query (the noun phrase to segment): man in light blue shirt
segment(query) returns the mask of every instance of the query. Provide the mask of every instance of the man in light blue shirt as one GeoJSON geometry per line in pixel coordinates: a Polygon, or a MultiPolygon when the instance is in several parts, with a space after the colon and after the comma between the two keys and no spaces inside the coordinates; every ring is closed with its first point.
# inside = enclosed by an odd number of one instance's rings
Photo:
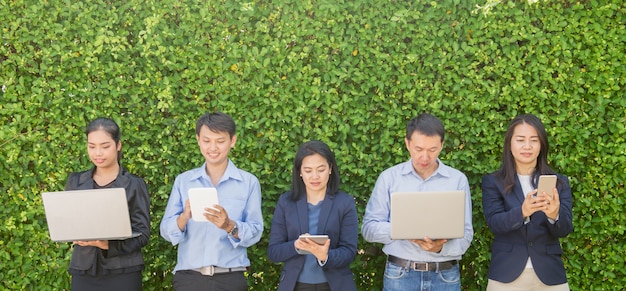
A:
{"type": "Polygon", "coordinates": [[[405,143],[411,157],[409,161],[394,166],[384,171],[378,178],[366,208],[362,226],[362,234],[367,242],[384,243],[383,252],[388,255],[383,285],[385,291],[398,290],[460,290],[460,274],[458,261],[468,248],[473,237],[471,201],[469,184],[465,174],[442,163],[438,158],[443,146],[445,128],[437,117],[424,113],[410,120],[407,125],[405,143]],[[390,196],[391,192],[422,191],[445,191],[447,190],[462,190],[466,192],[466,201],[464,237],[457,239],[442,239],[432,240],[428,238],[409,240],[392,240],[390,222],[390,196]]]}
{"type": "Polygon", "coordinates": [[[161,236],[174,245],[178,245],[178,257],[174,272],[173,286],[175,290],[247,290],[247,281],[244,274],[250,264],[246,249],[259,241],[263,230],[260,185],[258,179],[252,174],[237,168],[228,157],[229,150],[236,144],[236,129],[234,121],[229,115],[219,112],[205,114],[198,119],[196,126],[196,138],[205,162],[201,167],[187,171],[176,177],[160,227],[161,236]],[[187,192],[191,188],[217,188],[219,204],[211,208],[205,208],[203,215],[208,221],[193,221],[187,192]]]}

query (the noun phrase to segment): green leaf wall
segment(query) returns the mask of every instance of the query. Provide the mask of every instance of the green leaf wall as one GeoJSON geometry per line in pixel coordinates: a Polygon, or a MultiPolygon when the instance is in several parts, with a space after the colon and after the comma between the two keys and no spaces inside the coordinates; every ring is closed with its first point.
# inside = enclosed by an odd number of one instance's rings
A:
{"type": "MultiPolygon", "coordinates": [[[[175,176],[203,162],[195,141],[195,120],[206,111],[220,110],[232,114],[238,125],[238,141],[231,158],[240,167],[253,173],[261,180],[266,231],[260,243],[248,250],[253,264],[248,279],[252,290],[275,290],[281,266],[268,261],[266,251],[271,218],[277,197],[289,187],[291,164],[297,148],[302,142],[316,138],[327,142],[336,153],[342,176],[342,189],[354,195],[361,218],[379,172],[409,158],[403,143],[405,123],[424,110],[442,118],[447,130],[442,161],[465,172],[471,182],[475,239],[461,262],[463,290],[484,290],[492,237],[482,216],[480,182],[481,176],[498,168],[504,131],[509,120],[520,113],[533,113],[541,117],[550,133],[550,162],[556,170],[570,177],[574,196],[574,232],[561,241],[571,290],[615,290],[615,286],[626,286],[624,192],[626,156],[626,76],[626,5],[619,0],[587,1],[503,1],[484,14],[475,7],[486,4],[478,0],[406,1],[382,0],[218,1],[161,0],[93,1],[38,1],[0,0],[0,166],[0,290],[69,290],[68,268],[70,245],[50,242],[40,196],[41,191],[61,190],[69,173],[90,168],[83,127],[97,116],[112,116],[122,127],[123,164],[148,182],[152,201],[152,237],[144,252],[147,263],[143,281],[146,290],[170,290],[177,250],[158,235],[158,227],[175,176]]],[[[380,290],[385,258],[378,245],[360,240],[358,256],[352,266],[360,290],[380,290]]]]}

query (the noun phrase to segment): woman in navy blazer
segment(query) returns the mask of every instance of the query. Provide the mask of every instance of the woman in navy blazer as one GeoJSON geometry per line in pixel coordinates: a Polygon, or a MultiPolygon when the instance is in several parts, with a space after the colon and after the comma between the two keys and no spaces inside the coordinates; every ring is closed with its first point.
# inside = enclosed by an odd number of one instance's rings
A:
{"type": "Polygon", "coordinates": [[[525,114],[514,118],[510,123],[505,135],[502,164],[499,170],[483,177],[482,184],[484,214],[488,225],[494,236],[491,259],[488,275],[487,291],[502,290],[569,290],[566,274],[561,257],[562,253],[559,238],[564,237],[573,231],[572,216],[572,193],[567,177],[557,174],[548,166],[547,157],[549,146],[546,131],[540,120],[535,115],[525,114]],[[546,193],[537,193],[536,187],[539,175],[557,175],[557,186],[552,190],[553,198],[546,193]]]}
{"type": "Polygon", "coordinates": [[[346,291],[357,290],[352,273],[349,267],[355,256],[358,238],[358,221],[355,204],[353,197],[339,190],[340,178],[338,167],[334,155],[327,145],[320,141],[310,141],[303,144],[297,151],[292,172],[291,190],[281,195],[277,204],[272,221],[268,251],[269,259],[275,262],[285,262],[279,282],[278,290],[335,290],[346,291]],[[322,246],[309,239],[298,239],[301,234],[325,234],[330,238],[322,246]],[[303,250],[311,254],[302,255],[303,250]]]}

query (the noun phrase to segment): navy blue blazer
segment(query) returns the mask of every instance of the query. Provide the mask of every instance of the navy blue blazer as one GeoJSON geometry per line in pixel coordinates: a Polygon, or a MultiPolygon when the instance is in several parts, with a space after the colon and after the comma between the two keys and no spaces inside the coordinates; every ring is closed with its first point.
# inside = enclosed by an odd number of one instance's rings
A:
{"type": "Polygon", "coordinates": [[[499,282],[508,283],[516,279],[523,271],[530,256],[534,270],[541,281],[547,285],[553,285],[562,284],[567,282],[566,274],[561,257],[562,251],[559,241],[559,237],[564,237],[573,231],[572,216],[572,192],[567,177],[558,174],[557,190],[560,198],[560,207],[558,220],[554,224],[550,223],[544,212],[540,211],[536,212],[530,216],[530,220],[526,225],[522,216],[522,205],[527,193],[523,193],[518,177],[512,192],[504,193],[503,186],[492,173],[484,176],[482,180],[482,198],[484,214],[488,225],[494,236],[488,278],[499,282]]]}
{"type": "MultiPolygon", "coordinates": [[[[322,267],[331,290],[350,291],[357,291],[352,272],[349,267],[355,257],[358,239],[358,221],[354,198],[340,190],[336,195],[327,194],[322,204],[318,226],[318,234],[327,234],[331,240],[326,264],[322,267]]],[[[271,227],[268,254],[270,260],[276,262],[285,262],[279,282],[278,291],[293,290],[305,261],[305,255],[301,255],[296,252],[294,245],[295,240],[302,234],[309,232],[309,221],[307,201],[305,196],[295,202],[288,197],[289,192],[281,195],[275,209],[271,227]]]]}

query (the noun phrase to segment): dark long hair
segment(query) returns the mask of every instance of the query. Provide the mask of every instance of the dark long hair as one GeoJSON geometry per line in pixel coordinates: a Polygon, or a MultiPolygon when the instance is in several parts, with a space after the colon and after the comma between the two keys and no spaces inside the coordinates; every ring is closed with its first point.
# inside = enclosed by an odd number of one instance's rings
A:
{"type": "Polygon", "coordinates": [[[327,186],[327,194],[334,195],[339,191],[340,181],[340,175],[334,154],[326,144],[320,141],[312,140],[301,145],[296,154],[292,171],[292,180],[290,192],[290,198],[295,201],[306,195],[306,187],[300,175],[302,163],[304,158],[311,155],[318,154],[325,158],[329,165],[331,172],[327,186]]]}
{"type": "Polygon", "coordinates": [[[555,172],[549,167],[547,158],[549,150],[549,146],[547,134],[544,126],[539,118],[531,114],[524,114],[516,117],[509,123],[504,140],[502,159],[502,163],[500,169],[495,172],[495,176],[499,179],[504,187],[505,193],[510,193],[515,185],[516,179],[516,163],[511,151],[511,140],[513,136],[515,128],[519,125],[523,124],[527,124],[533,127],[537,132],[540,143],[540,150],[535,168],[532,174],[531,181],[536,188],[538,178],[540,175],[547,174],[555,174],[555,172]]]}
{"type": "MultiPolygon", "coordinates": [[[[92,132],[99,130],[104,130],[115,142],[116,147],[119,144],[121,136],[120,129],[116,122],[111,119],[103,117],[99,117],[90,122],[87,126],[85,131],[86,137],[92,132]]],[[[120,149],[117,156],[119,164],[121,161],[122,153],[120,149]]]]}

